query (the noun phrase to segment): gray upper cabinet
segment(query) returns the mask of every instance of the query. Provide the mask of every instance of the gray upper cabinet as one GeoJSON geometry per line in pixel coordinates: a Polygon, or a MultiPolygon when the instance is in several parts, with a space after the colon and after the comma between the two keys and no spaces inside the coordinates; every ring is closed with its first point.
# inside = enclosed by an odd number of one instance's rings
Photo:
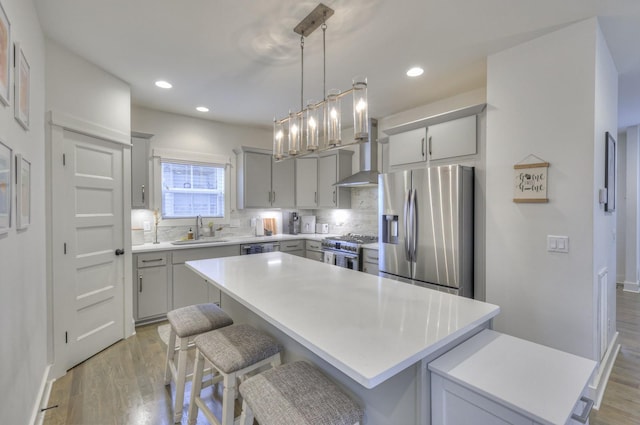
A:
{"type": "Polygon", "coordinates": [[[389,136],[389,165],[391,166],[414,163],[427,161],[426,128],[419,128],[394,135],[389,136]]]}
{"type": "Polygon", "coordinates": [[[296,203],[296,207],[301,208],[316,208],[318,205],[318,157],[305,157],[295,159],[296,203]]]}
{"type": "Polygon", "coordinates": [[[237,205],[238,209],[251,208],[289,207],[295,206],[295,164],[293,160],[274,162],[270,151],[262,149],[242,147],[234,150],[237,157],[237,205]]]}
{"type": "Polygon", "coordinates": [[[271,206],[280,208],[287,207],[291,207],[295,205],[295,161],[291,160],[285,160],[287,161],[272,162],[272,187],[271,206]]]}
{"type": "Polygon", "coordinates": [[[476,139],[477,116],[473,115],[455,120],[429,126],[427,129],[427,142],[429,159],[434,160],[477,154],[476,139]]]}
{"type": "Polygon", "coordinates": [[[401,166],[459,157],[477,154],[477,115],[484,111],[486,104],[478,104],[411,122],[383,130],[389,137],[389,166],[401,166]]]}
{"type": "Polygon", "coordinates": [[[322,154],[318,159],[318,208],[351,208],[351,192],[349,188],[339,187],[333,186],[336,182],[352,175],[352,158],[353,152],[346,150],[340,150],[322,154]]]}
{"type": "Polygon", "coordinates": [[[149,169],[150,147],[150,140],[153,135],[142,133],[132,132],[131,147],[131,180],[132,208],[136,208],[149,209],[149,196],[151,192],[149,185],[149,169]]]}

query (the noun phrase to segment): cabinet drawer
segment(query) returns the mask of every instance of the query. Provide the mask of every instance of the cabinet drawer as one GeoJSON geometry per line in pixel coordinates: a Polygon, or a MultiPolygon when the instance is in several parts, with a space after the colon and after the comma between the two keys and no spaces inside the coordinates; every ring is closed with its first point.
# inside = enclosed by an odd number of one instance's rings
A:
{"type": "Polygon", "coordinates": [[[378,254],[378,250],[365,248],[364,250],[363,248],[363,262],[373,263],[377,265],[378,263],[379,256],[378,254]]]}
{"type": "Polygon", "coordinates": [[[166,253],[149,253],[147,254],[137,254],[137,267],[140,268],[159,266],[163,266],[167,264],[167,257],[166,253]]]}
{"type": "Polygon", "coordinates": [[[212,258],[217,258],[240,255],[240,245],[224,245],[226,246],[206,247],[189,249],[185,249],[173,251],[173,257],[172,264],[181,264],[187,261],[189,261],[212,258]]]}
{"type": "Polygon", "coordinates": [[[378,276],[379,275],[379,271],[378,264],[376,263],[370,263],[364,262],[363,265],[363,269],[362,271],[369,274],[378,276]]]}
{"type": "Polygon", "coordinates": [[[306,239],[305,244],[306,250],[317,251],[321,251],[322,249],[322,245],[321,241],[307,240],[306,239]]]}
{"type": "Polygon", "coordinates": [[[280,251],[286,252],[298,250],[304,250],[305,248],[304,240],[294,240],[292,241],[284,241],[280,243],[280,251]]]}
{"type": "Polygon", "coordinates": [[[306,258],[322,262],[324,261],[324,253],[320,251],[311,251],[307,250],[306,253],[306,258]]]}

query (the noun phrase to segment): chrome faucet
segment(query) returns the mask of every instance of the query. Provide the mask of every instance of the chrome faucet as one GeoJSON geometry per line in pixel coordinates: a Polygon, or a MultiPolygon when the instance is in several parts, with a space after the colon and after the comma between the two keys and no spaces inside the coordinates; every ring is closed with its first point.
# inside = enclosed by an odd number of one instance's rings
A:
{"type": "Polygon", "coordinates": [[[195,230],[194,235],[194,239],[196,240],[200,239],[201,235],[201,230],[203,223],[201,214],[196,216],[195,230]]]}

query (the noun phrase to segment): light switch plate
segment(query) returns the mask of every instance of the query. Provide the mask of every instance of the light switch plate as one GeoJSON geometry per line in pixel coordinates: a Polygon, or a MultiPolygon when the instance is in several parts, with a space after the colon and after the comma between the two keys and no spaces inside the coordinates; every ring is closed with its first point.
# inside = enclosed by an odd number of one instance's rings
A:
{"type": "Polygon", "coordinates": [[[569,253],[569,240],[568,236],[564,236],[548,235],[547,238],[547,252],[554,252],[569,253]]]}
{"type": "Polygon", "coordinates": [[[146,231],[151,231],[151,226],[150,221],[146,220],[144,221],[143,222],[143,230],[146,231]]]}

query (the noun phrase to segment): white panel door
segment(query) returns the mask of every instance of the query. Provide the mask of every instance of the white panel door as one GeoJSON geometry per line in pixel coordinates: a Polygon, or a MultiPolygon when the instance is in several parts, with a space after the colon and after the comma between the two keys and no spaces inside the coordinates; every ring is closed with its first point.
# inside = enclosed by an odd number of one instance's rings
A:
{"type": "Polygon", "coordinates": [[[54,343],[57,367],[62,366],[68,369],[123,338],[124,299],[124,257],[120,250],[124,249],[123,216],[123,145],[57,128],[53,128],[53,187],[52,200],[54,229],[52,242],[54,255],[53,274],[54,308],[54,343]]]}

